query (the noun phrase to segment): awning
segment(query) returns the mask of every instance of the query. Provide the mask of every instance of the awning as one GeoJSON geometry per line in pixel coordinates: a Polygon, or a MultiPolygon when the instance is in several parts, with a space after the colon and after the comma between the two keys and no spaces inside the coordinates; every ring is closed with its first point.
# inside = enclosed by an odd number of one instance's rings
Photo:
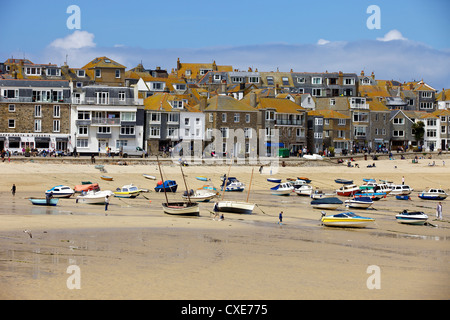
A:
{"type": "Polygon", "coordinates": [[[46,143],[50,142],[50,138],[48,137],[35,137],[35,142],[38,143],[46,143]]]}
{"type": "Polygon", "coordinates": [[[9,142],[20,142],[21,140],[21,138],[19,137],[15,137],[9,136],[11,137],[8,137],[9,142]]]}
{"type": "Polygon", "coordinates": [[[284,147],[284,143],[271,143],[269,142],[265,144],[267,145],[265,146],[270,147],[278,147],[282,148],[284,147]]]}
{"type": "Polygon", "coordinates": [[[67,137],[57,137],[55,138],[56,142],[66,142],[70,139],[67,137]]]}

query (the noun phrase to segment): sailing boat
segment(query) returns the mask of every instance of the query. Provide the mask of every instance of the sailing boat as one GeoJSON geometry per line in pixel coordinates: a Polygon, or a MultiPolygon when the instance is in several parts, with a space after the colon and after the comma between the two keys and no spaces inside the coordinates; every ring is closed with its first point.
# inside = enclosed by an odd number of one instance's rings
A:
{"type": "MultiPolygon", "coordinates": [[[[222,198],[221,200],[216,202],[215,206],[216,210],[220,212],[224,212],[244,214],[251,214],[256,204],[250,203],[248,201],[250,191],[251,183],[253,175],[253,170],[252,168],[252,173],[250,181],[249,189],[247,195],[247,199],[245,202],[226,200],[228,201],[224,201],[223,199],[225,192],[226,191],[223,191],[222,198]]],[[[231,169],[231,165],[230,164],[230,168],[229,170],[231,169]]],[[[229,175],[229,171],[228,173],[227,178],[229,175]]]]}
{"type": "MultiPolygon", "coordinates": [[[[199,216],[199,204],[195,202],[191,202],[190,198],[188,196],[188,201],[183,201],[169,202],[167,197],[166,188],[164,187],[164,192],[166,200],[166,202],[162,204],[163,210],[166,214],[175,215],[180,215],[199,216]]],[[[158,157],[157,156],[158,165],[160,173],[163,187],[165,185],[164,184],[163,176],[162,174],[158,157]]],[[[185,179],[183,171],[180,165],[183,177],[183,181],[185,179]]],[[[186,183],[185,181],[186,191],[187,189],[186,183]]]]}

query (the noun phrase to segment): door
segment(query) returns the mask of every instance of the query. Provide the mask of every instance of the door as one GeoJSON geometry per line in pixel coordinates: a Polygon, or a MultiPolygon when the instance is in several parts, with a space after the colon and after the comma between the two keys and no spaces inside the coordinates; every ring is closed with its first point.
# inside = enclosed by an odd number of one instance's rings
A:
{"type": "Polygon", "coordinates": [[[105,153],[106,155],[106,149],[108,146],[108,141],[104,140],[99,140],[98,143],[98,152],[101,153],[105,153]]]}

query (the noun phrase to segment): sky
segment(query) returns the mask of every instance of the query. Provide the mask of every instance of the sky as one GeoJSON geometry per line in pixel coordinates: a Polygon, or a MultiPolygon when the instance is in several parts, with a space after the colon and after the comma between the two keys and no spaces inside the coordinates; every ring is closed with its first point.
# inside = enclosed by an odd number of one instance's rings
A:
{"type": "Polygon", "coordinates": [[[35,63],[54,63],[60,65],[67,61],[70,67],[82,67],[96,57],[107,56],[130,69],[142,62],[145,68],[160,67],[169,71],[176,66],[176,61],[195,63],[210,63],[215,60],[218,65],[230,65],[245,72],[249,67],[257,71],[334,72],[338,71],[370,74],[374,72],[377,79],[405,81],[423,80],[437,90],[450,87],[450,0],[397,0],[393,1],[377,0],[323,0],[319,1],[287,0],[278,2],[273,0],[178,0],[164,1],[112,0],[106,1],[94,0],[0,0],[2,15],[0,62],[10,58],[26,58],[35,63]],[[73,5],[78,6],[80,14],[68,9],[73,5]]]}

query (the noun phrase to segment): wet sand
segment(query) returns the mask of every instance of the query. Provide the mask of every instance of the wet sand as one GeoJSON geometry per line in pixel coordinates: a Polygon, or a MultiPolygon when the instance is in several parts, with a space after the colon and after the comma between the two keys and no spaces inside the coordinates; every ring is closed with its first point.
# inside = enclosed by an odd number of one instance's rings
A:
{"type": "MultiPolygon", "coordinates": [[[[436,160],[436,167],[429,167],[425,159],[414,165],[408,160],[376,161],[376,168],[366,168],[374,161],[358,161],[360,168],[333,166],[284,167],[272,176],[254,170],[249,201],[258,204],[252,215],[225,214],[225,221],[214,221],[210,213],[214,203],[200,203],[200,217],[177,217],[164,214],[161,207],[165,195],[151,191],[157,182],[141,177],[144,173],[160,177],[156,165],[138,165],[128,166],[104,165],[114,182],[100,180],[102,173],[92,165],[20,163],[0,163],[3,175],[0,192],[0,298],[5,299],[389,299],[450,299],[449,245],[450,235],[450,212],[447,200],[443,201],[443,221],[434,221],[436,201],[419,200],[416,192],[431,187],[440,187],[450,192],[450,169],[436,160]],[[363,229],[328,228],[320,225],[320,210],[311,209],[309,198],[292,195],[285,197],[271,195],[269,189],[274,185],[266,181],[267,177],[293,178],[299,176],[311,178],[313,186],[328,191],[336,190],[335,178],[353,179],[359,185],[363,178],[387,179],[400,184],[403,175],[407,184],[414,188],[410,201],[400,201],[391,196],[374,203],[372,210],[351,209],[361,215],[375,218],[375,224],[363,229]],[[129,183],[151,190],[135,199],[113,198],[106,216],[103,206],[77,204],[74,199],[62,199],[56,207],[34,207],[27,199],[31,196],[42,196],[45,190],[59,184],[73,186],[87,180],[98,182],[103,190],[111,190],[129,183]],[[395,214],[404,209],[424,211],[436,227],[403,225],[395,222],[395,214]],[[380,271],[380,289],[369,289],[366,283],[372,274],[367,272],[369,266],[378,266],[380,271]],[[79,266],[81,289],[69,289],[67,282],[71,275],[70,266],[79,266]],[[17,194],[13,197],[10,191],[13,182],[17,187],[17,194]],[[280,210],[284,212],[282,225],[277,224],[280,210]],[[32,239],[24,231],[31,230],[32,239]]],[[[204,183],[194,178],[207,175],[218,188],[221,175],[228,172],[228,166],[190,166],[184,168],[189,189],[201,187],[204,183]]],[[[169,199],[180,199],[184,187],[179,166],[164,165],[164,175],[179,182],[179,192],[169,195],[169,199]]],[[[229,173],[248,185],[253,167],[234,166],[229,173]]],[[[241,193],[225,192],[225,199],[246,200],[248,191],[241,193]]],[[[342,207],[330,214],[346,210],[342,207]]],[[[269,173],[270,168],[264,168],[264,173],[269,173]]]]}

